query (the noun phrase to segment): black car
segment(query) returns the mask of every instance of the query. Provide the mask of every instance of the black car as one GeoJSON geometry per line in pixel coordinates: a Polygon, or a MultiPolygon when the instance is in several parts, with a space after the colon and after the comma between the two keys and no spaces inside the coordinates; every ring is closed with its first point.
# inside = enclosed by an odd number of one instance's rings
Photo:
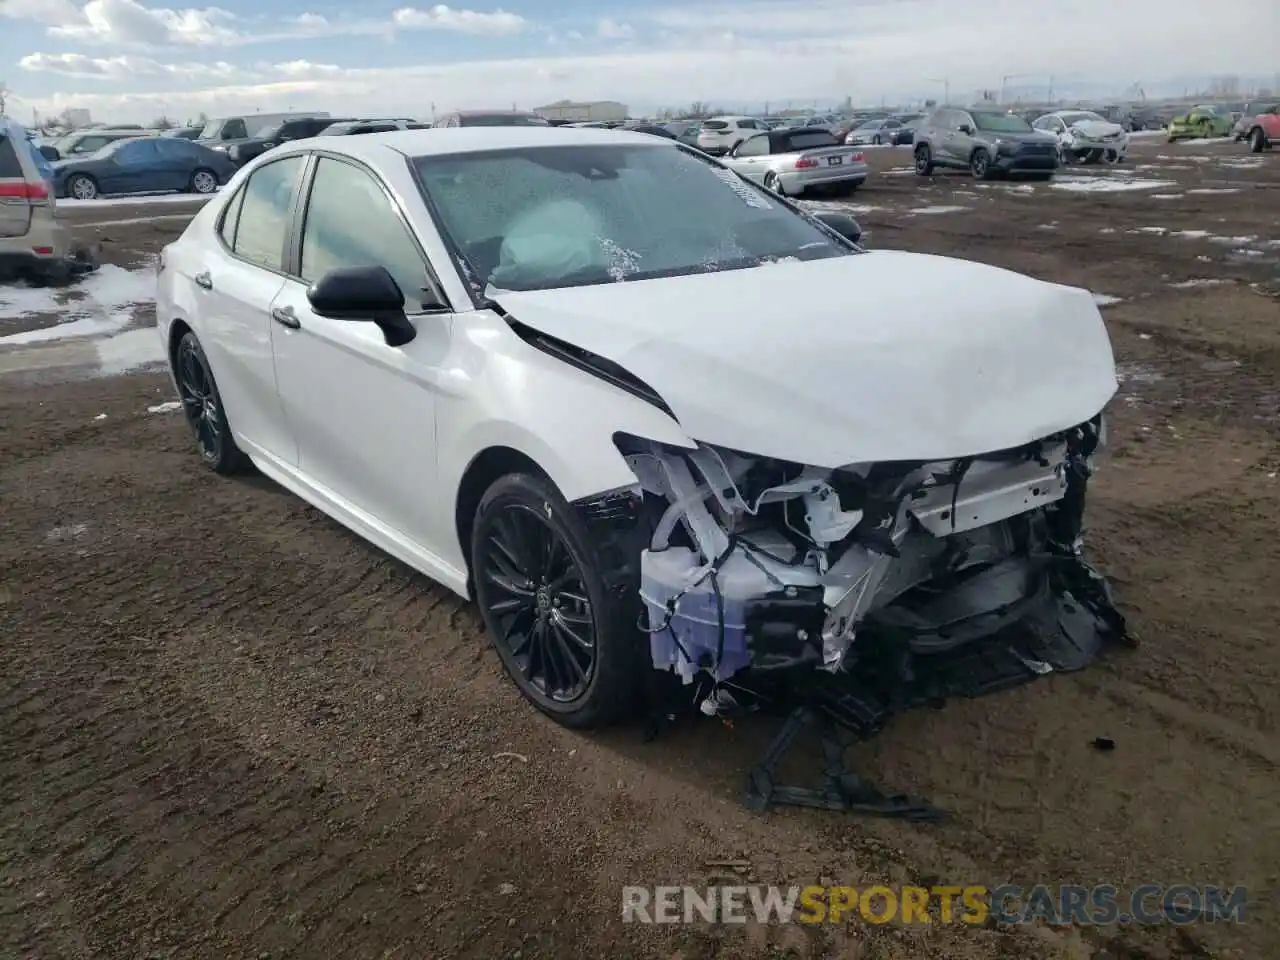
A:
{"type": "Polygon", "coordinates": [[[507,126],[551,126],[547,120],[535,114],[512,110],[469,110],[450,113],[438,119],[434,126],[439,127],[507,126]]]}
{"type": "Polygon", "coordinates": [[[431,124],[409,119],[400,118],[394,119],[370,119],[336,122],[321,131],[319,136],[336,136],[359,135],[400,130],[423,129],[429,129],[431,124]]]}
{"type": "Polygon", "coordinates": [[[629,132],[635,132],[648,134],[666,139],[677,139],[677,135],[670,130],[663,126],[654,124],[635,123],[637,124],[625,124],[622,129],[629,132]]]}
{"type": "Polygon", "coordinates": [[[339,121],[350,118],[316,117],[288,119],[264,129],[259,136],[245,140],[230,147],[227,151],[228,158],[238,167],[242,166],[269,150],[286,142],[317,136],[321,131],[339,121]]]}

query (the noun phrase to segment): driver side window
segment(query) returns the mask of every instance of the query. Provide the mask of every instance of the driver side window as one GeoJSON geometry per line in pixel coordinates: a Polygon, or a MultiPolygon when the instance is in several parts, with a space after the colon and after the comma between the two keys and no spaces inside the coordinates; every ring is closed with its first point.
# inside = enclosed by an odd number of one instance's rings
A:
{"type": "Polygon", "coordinates": [[[735,155],[740,158],[763,156],[769,154],[769,135],[757,135],[745,140],[738,148],[735,155]]]}

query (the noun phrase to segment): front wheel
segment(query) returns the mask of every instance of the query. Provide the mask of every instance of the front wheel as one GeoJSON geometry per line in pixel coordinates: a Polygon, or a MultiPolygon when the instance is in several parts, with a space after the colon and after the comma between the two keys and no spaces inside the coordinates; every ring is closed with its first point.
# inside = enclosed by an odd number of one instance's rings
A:
{"type": "Polygon", "coordinates": [[[506,670],[522,694],[539,709],[568,727],[600,727],[623,718],[637,702],[648,647],[637,625],[640,609],[636,600],[638,585],[605,584],[605,563],[588,527],[547,479],[530,474],[512,474],[499,479],[488,489],[478,508],[473,529],[471,552],[475,595],[485,625],[506,670]]]}
{"type": "Polygon", "coordinates": [[[932,159],[931,150],[928,145],[920,145],[915,150],[914,156],[915,160],[915,171],[918,176],[931,176],[934,170],[934,164],[932,159]]]}
{"type": "Polygon", "coordinates": [[[985,180],[990,178],[992,173],[990,155],[985,149],[977,149],[971,157],[970,168],[973,178],[985,180]]]}
{"type": "Polygon", "coordinates": [[[218,188],[218,178],[214,173],[206,169],[201,168],[194,171],[189,184],[189,192],[206,195],[214,193],[218,188]]]}
{"type": "Polygon", "coordinates": [[[1254,153],[1261,153],[1266,145],[1266,139],[1262,129],[1259,127],[1253,129],[1250,135],[1250,150],[1254,153]]]}
{"type": "Polygon", "coordinates": [[[188,330],[179,342],[173,360],[173,368],[185,417],[195,439],[202,462],[216,473],[226,475],[244,472],[250,467],[250,460],[237,445],[232,435],[225,408],[207,357],[195,333],[188,330]]]}
{"type": "Polygon", "coordinates": [[[67,192],[70,197],[79,200],[92,200],[97,198],[99,194],[97,183],[89,176],[82,174],[74,174],[67,182],[67,192]]]}
{"type": "Polygon", "coordinates": [[[872,145],[878,146],[882,145],[882,140],[881,136],[877,134],[872,139],[872,145]]]}

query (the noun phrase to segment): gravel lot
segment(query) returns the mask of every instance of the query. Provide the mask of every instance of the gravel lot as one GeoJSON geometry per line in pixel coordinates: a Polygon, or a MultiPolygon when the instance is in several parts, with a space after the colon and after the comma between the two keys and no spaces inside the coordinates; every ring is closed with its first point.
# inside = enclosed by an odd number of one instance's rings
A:
{"type": "MultiPolygon", "coordinates": [[[[1142,144],[1122,169],[1073,168],[1057,185],[976,184],[964,176],[913,177],[907,149],[870,151],[874,179],[850,201],[873,245],[972,258],[1120,298],[1104,308],[1125,378],[1111,412],[1111,446],[1092,489],[1089,539],[1141,641],[1083,673],[904,717],[852,755],[880,784],[927,796],[957,814],[951,824],[922,826],[784,809],[758,818],[737,803],[741,776],[773,732],[766,724],[698,725],[645,745],[637,728],[581,736],[538,717],[503,678],[473,611],[266,480],[220,480],[199,466],[180,415],[147,410],[173,397],[157,372],[97,377],[92,343],[0,347],[0,957],[24,958],[631,958],[1140,958],[1273,956],[1280,937],[1280,643],[1280,477],[1280,152],[1253,157],[1237,146],[1142,144]],[[755,882],[1031,882],[1247,884],[1254,898],[1248,925],[1099,930],[835,928],[640,928],[619,923],[621,884],[712,883],[722,859],[747,860],[755,882]],[[1098,735],[1116,740],[1113,753],[1091,748],[1098,735]]],[[[111,264],[138,267],[181,231],[191,202],[80,206],[68,212],[111,264]]],[[[0,336],[57,323],[57,312],[0,321],[0,336]]],[[[121,329],[154,322],[144,306],[121,329]]],[[[857,290],[831,290],[857,310],[857,290]]]]}

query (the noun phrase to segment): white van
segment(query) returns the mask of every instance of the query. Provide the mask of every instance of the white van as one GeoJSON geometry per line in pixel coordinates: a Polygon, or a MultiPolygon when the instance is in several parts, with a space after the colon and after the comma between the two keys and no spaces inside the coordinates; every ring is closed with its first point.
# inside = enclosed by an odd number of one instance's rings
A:
{"type": "Polygon", "coordinates": [[[215,149],[226,150],[231,146],[252,138],[268,126],[273,126],[290,119],[314,118],[328,118],[331,114],[327,111],[296,111],[280,113],[257,113],[224,117],[208,121],[196,139],[197,142],[215,149]]]}

